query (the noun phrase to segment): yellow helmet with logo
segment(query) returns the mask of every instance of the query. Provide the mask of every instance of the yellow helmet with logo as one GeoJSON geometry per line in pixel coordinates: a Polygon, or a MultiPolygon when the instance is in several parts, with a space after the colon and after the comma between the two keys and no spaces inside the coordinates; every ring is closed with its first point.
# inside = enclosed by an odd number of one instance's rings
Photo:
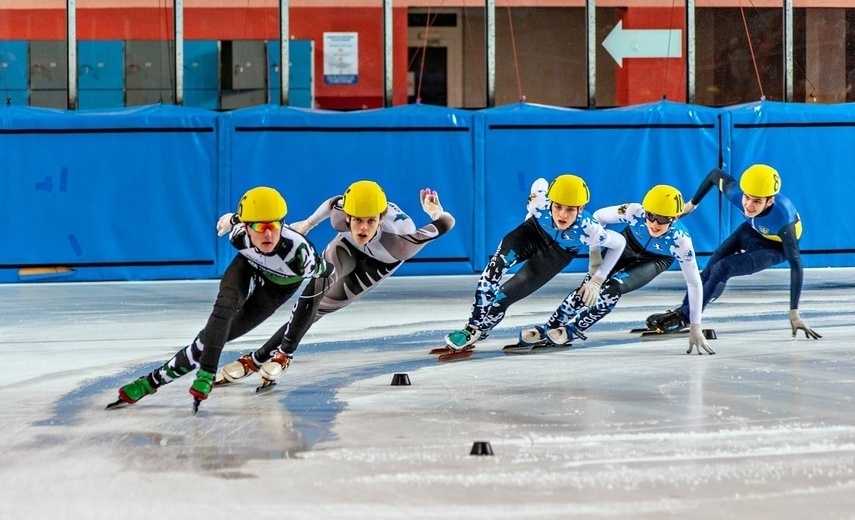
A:
{"type": "Polygon", "coordinates": [[[761,164],[755,164],[746,169],[743,173],[740,179],[740,189],[746,194],[757,197],[771,197],[779,193],[781,185],[781,180],[777,171],[773,168],[767,165],[761,164]]]}
{"type": "Polygon", "coordinates": [[[345,192],[343,198],[343,211],[348,215],[354,217],[363,218],[380,215],[387,210],[387,199],[385,194],[381,187],[376,182],[365,180],[352,183],[345,192]]]}
{"type": "Polygon", "coordinates": [[[590,192],[588,187],[583,179],[575,175],[569,174],[562,174],[553,180],[548,189],[547,197],[550,201],[567,206],[583,206],[589,202],[590,198],[590,192]]]}
{"type": "Polygon", "coordinates": [[[677,189],[668,185],[656,185],[648,191],[643,200],[642,205],[647,212],[657,215],[674,218],[679,216],[683,212],[684,206],[684,202],[681,192],[677,189]]]}
{"type": "Polygon", "coordinates": [[[287,206],[285,200],[277,190],[267,187],[261,186],[248,190],[240,200],[237,211],[237,217],[242,222],[270,222],[284,219],[287,212],[287,206]]]}

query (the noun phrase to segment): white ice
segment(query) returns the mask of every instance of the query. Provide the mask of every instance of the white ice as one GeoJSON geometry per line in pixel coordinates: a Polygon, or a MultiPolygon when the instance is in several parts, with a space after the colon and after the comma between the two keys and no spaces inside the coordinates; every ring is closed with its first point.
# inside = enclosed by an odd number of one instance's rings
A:
{"type": "MultiPolygon", "coordinates": [[[[477,277],[393,277],[363,300],[318,322],[307,335],[290,369],[272,393],[255,395],[258,378],[216,390],[193,417],[188,375],[128,408],[105,411],[121,385],[155,368],[192,339],[204,324],[217,292],[216,281],[0,285],[0,517],[29,519],[206,518],[386,519],[669,518],[855,518],[855,324],[855,269],[808,270],[801,302],[802,317],[824,337],[820,340],[792,339],[788,321],[789,273],[785,268],[734,281],[704,315],[704,327],[716,330],[715,356],[686,355],[686,337],[644,342],[627,331],[642,324],[648,314],[672,308],[683,298],[681,273],[668,272],[649,286],[623,298],[611,315],[588,331],[589,339],[566,351],[510,356],[501,352],[522,327],[542,323],[581,276],[564,274],[510,310],[506,318],[469,360],[441,365],[427,351],[443,343],[443,334],[465,324],[477,277]],[[494,456],[470,456],[475,441],[490,442],[494,456]],[[395,373],[408,373],[411,386],[391,386],[395,373]]],[[[260,328],[225,347],[221,364],[259,346],[289,315],[290,303],[260,328]]]]}

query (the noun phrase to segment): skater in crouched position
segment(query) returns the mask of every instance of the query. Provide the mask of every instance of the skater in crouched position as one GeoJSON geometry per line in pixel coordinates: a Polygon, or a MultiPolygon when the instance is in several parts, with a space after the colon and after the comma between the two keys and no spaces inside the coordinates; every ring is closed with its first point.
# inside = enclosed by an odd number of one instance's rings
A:
{"type": "Polygon", "coordinates": [[[287,324],[281,328],[260,348],[223,367],[222,380],[229,382],[238,381],[257,371],[263,378],[263,386],[268,386],[288,367],[301,339],[315,321],[358,300],[390,276],[407,260],[413,257],[427,244],[450,230],[456,222],[451,214],[443,210],[437,193],[429,189],[420,190],[420,198],[423,209],[433,221],[417,230],[412,219],[396,205],[388,201],[382,188],[376,182],[364,180],[352,183],[342,196],[336,196],[322,203],[308,219],[293,224],[292,228],[305,234],[329,217],[332,227],[339,233],[325,249],[322,257],[335,268],[328,278],[312,280],[306,287],[287,324]]]}
{"type": "Polygon", "coordinates": [[[294,294],[305,278],[324,278],[331,270],[306,238],[283,224],[287,209],[285,200],[274,188],[258,187],[249,190],[241,199],[236,213],[224,215],[217,224],[221,236],[231,230],[230,242],[239,252],[225,271],[219,286],[219,291],[211,314],[205,326],[195,339],[163,365],[152,372],[120,388],[118,401],[114,404],[135,403],[147,395],[155,393],[158,388],[198,368],[195,379],[189,391],[198,402],[207,398],[211,390],[224,344],[249,332],[268,318],[294,294]]]}
{"type": "MultiPolygon", "coordinates": [[[[822,338],[799,315],[798,307],[803,281],[803,271],[798,243],[802,233],[802,223],[795,207],[789,199],[780,194],[781,180],[779,173],[772,167],[762,164],[755,164],[746,169],[738,182],[720,169],[713,169],[702,182],[697,191],[683,211],[684,215],[692,212],[711,189],[717,187],[731,203],[740,208],[746,219],[713,253],[701,275],[703,286],[703,308],[722,294],[729,279],[736,276],[744,276],[762,271],[787,260],[790,267],[790,291],[789,316],[793,338],[800,329],[808,338],[817,339],[822,338]]],[[[685,322],[689,307],[688,302],[685,298],[682,306],[675,310],[649,316],[647,322],[649,327],[668,329],[680,327],[685,322]]]]}
{"type": "MultiPolygon", "coordinates": [[[[584,332],[611,312],[623,295],[642,287],[666,270],[677,260],[687,284],[691,312],[689,346],[688,354],[695,348],[714,354],[703,335],[701,328],[701,280],[690,235],[682,224],[676,221],[684,207],[682,195],[676,188],[666,185],[657,185],[648,191],[641,204],[631,203],[598,209],[593,216],[602,225],[626,223],[621,233],[627,245],[607,276],[595,273],[587,276],[581,286],[567,297],[554,312],[545,325],[521,331],[520,342],[524,344],[534,344],[545,340],[555,346],[566,345],[575,339],[586,340],[584,332]]],[[[598,252],[592,249],[592,256],[596,257],[598,252]]],[[[591,262],[596,266],[596,259],[591,262]]]]}
{"type": "Polygon", "coordinates": [[[603,228],[583,207],[590,201],[590,192],[584,180],[576,175],[565,174],[559,176],[549,184],[543,179],[539,179],[533,184],[528,206],[528,215],[524,222],[507,234],[502,240],[478,281],[469,320],[465,328],[449,333],[445,339],[449,348],[455,352],[471,348],[475,342],[486,337],[489,332],[501,322],[509,306],[535,292],[567,267],[583,247],[607,247],[609,251],[597,272],[599,277],[604,278],[620,255],[625,245],[625,239],[616,232],[603,228]],[[511,267],[522,262],[526,262],[516,274],[503,284],[501,280],[511,267]]]}

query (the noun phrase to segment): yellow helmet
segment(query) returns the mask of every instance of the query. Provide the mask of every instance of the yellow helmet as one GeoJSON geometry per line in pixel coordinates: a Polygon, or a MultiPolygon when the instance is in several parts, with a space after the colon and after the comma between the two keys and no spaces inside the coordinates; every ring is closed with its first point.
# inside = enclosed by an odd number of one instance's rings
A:
{"type": "Polygon", "coordinates": [[[345,192],[343,198],[343,209],[346,214],[355,217],[364,218],[379,215],[387,210],[387,199],[385,194],[381,187],[376,182],[365,180],[352,183],[345,192]]]}
{"type": "Polygon", "coordinates": [[[262,186],[248,190],[241,199],[238,205],[237,216],[241,222],[270,222],[284,219],[287,212],[287,206],[285,201],[278,191],[272,188],[262,186]]]}
{"type": "Polygon", "coordinates": [[[567,206],[583,206],[589,202],[590,198],[590,192],[584,180],[576,175],[568,174],[562,174],[553,180],[549,187],[547,194],[547,198],[553,202],[567,206]]]}
{"type": "Polygon", "coordinates": [[[681,192],[677,189],[668,185],[657,185],[649,190],[642,201],[642,205],[647,212],[657,215],[674,218],[679,216],[683,212],[684,206],[684,202],[681,192]]]}
{"type": "Polygon", "coordinates": [[[757,197],[771,197],[779,193],[781,185],[781,180],[777,171],[773,168],[767,165],[761,164],[755,164],[746,169],[743,173],[740,179],[740,187],[743,193],[757,197]]]}

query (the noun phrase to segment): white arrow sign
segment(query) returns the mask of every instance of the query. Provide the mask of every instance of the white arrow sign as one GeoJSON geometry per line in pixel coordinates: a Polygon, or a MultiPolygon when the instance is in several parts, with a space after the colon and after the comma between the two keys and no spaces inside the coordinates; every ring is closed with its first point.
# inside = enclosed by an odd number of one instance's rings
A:
{"type": "Polygon", "coordinates": [[[682,31],[678,29],[649,29],[623,30],[621,19],[605,39],[602,44],[621,68],[623,58],[682,58],[682,31]]]}

